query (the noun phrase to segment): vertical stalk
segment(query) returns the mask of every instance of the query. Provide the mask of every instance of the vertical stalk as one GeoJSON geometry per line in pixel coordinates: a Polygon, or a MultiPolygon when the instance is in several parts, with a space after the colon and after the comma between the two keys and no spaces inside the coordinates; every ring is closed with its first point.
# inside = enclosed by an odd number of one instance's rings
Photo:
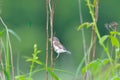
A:
{"type": "MultiPolygon", "coordinates": [[[[49,5],[50,9],[50,26],[51,38],[51,67],[53,72],[54,67],[54,63],[53,52],[53,43],[52,45],[53,39],[53,25],[54,13],[54,0],[52,0],[50,7],[49,5]]],[[[52,80],[55,80],[53,78],[52,76],[52,80]]],[[[49,3],[50,5],[50,0],[49,3]]]]}
{"type": "MultiPolygon", "coordinates": [[[[12,78],[11,79],[14,80],[14,70],[13,59],[12,48],[10,39],[9,34],[9,32],[7,26],[2,19],[1,15],[0,18],[0,20],[5,28],[6,30],[6,41],[7,39],[6,44],[6,59],[9,61],[6,61],[7,63],[6,67],[7,65],[6,69],[8,70],[9,75],[10,75],[10,68],[9,57],[10,57],[11,64],[12,72],[12,78]],[[10,54],[11,55],[9,55],[9,54],[10,54]]],[[[10,77],[10,76],[7,77],[11,78],[10,77]]]]}
{"type": "MultiPolygon", "coordinates": [[[[99,0],[96,0],[95,7],[95,13],[94,14],[96,15],[94,15],[96,23],[97,23],[98,19],[98,15],[99,7],[98,3],[99,5],[99,0]]],[[[92,51],[93,56],[92,54],[92,60],[96,59],[95,58],[96,48],[96,41],[93,47],[93,53],[92,51]]],[[[94,30],[93,34],[94,38],[93,36],[93,40],[97,41],[96,40],[96,34],[94,30]]]]}
{"type": "MultiPolygon", "coordinates": [[[[82,37],[83,41],[82,39],[83,43],[83,49],[84,55],[86,58],[87,54],[86,45],[86,41],[85,37],[84,28],[82,28],[82,37]]],[[[81,0],[78,0],[79,4],[78,2],[79,7],[79,11],[80,23],[81,25],[83,22],[82,13],[81,4],[81,0]]],[[[85,64],[87,64],[87,60],[85,58],[85,64]]]]}
{"type": "MultiPolygon", "coordinates": [[[[0,53],[0,62],[2,70],[4,70],[3,57],[2,52],[5,53],[5,48],[4,44],[2,40],[2,37],[0,40],[1,49],[0,50],[1,50],[0,53]],[[3,52],[2,50],[3,48],[3,52]]],[[[2,80],[6,80],[5,75],[3,71],[1,71],[2,79],[2,80]]],[[[4,55],[5,57],[5,54],[4,55]]]]}
{"type": "Polygon", "coordinates": [[[10,57],[9,53],[8,40],[7,33],[6,36],[6,45],[5,46],[6,50],[5,54],[6,58],[5,62],[6,64],[6,69],[7,75],[8,73],[7,79],[10,79],[10,63],[9,59],[10,61],[9,55],[10,57]]]}
{"type": "Polygon", "coordinates": [[[48,34],[48,28],[49,16],[48,5],[49,7],[49,0],[46,0],[46,80],[48,80],[48,68],[47,70],[48,66],[48,39],[49,35],[48,37],[49,32],[48,34]]]}
{"type": "Polygon", "coordinates": [[[32,74],[34,66],[34,62],[32,60],[32,63],[30,67],[30,71],[29,78],[30,80],[32,78],[32,74]]]}
{"type": "MultiPolygon", "coordinates": [[[[85,37],[84,28],[82,28],[82,37],[83,45],[83,49],[85,60],[85,64],[87,67],[87,54],[86,45],[86,41],[85,37]]],[[[81,5],[81,0],[78,0],[79,13],[80,23],[81,24],[83,23],[82,12],[82,8],[81,7],[82,3],[81,5]]],[[[85,76],[89,75],[88,74],[87,70],[85,76]]],[[[86,80],[87,80],[87,79],[86,78],[86,80]]]]}
{"type": "Polygon", "coordinates": [[[91,11],[93,11],[90,4],[91,4],[90,1],[91,0],[87,0],[88,9],[89,9],[91,17],[93,22],[94,28],[94,30],[98,38],[100,45],[102,46],[106,53],[109,59],[112,66],[113,66],[112,59],[111,59],[109,50],[106,48],[103,42],[101,42],[101,37],[98,30],[95,18],[94,17],[94,13],[91,11]]]}

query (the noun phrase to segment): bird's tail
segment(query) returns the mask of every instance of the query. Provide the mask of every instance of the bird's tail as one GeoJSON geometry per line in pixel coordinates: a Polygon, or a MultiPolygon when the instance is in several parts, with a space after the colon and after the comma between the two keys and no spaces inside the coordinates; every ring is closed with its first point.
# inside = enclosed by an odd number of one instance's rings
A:
{"type": "Polygon", "coordinates": [[[71,54],[71,52],[70,51],[66,51],[67,54],[71,54]]]}

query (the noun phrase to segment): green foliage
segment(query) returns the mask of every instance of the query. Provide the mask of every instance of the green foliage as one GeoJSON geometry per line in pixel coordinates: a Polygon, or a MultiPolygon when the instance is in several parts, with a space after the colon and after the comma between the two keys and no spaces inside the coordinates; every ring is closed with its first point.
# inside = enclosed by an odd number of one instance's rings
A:
{"type": "Polygon", "coordinates": [[[0,38],[4,36],[3,35],[5,31],[6,30],[2,30],[1,32],[0,30],[0,38]]]}
{"type": "Polygon", "coordinates": [[[119,42],[117,38],[113,36],[110,36],[111,41],[112,45],[112,46],[119,47],[119,42]]]}
{"type": "Polygon", "coordinates": [[[96,74],[100,71],[102,70],[100,69],[110,61],[108,59],[102,60],[98,59],[96,60],[95,60],[91,62],[86,66],[82,69],[82,73],[84,74],[87,70],[89,70],[93,73],[91,74],[96,74]]]}
{"type": "Polygon", "coordinates": [[[78,28],[78,30],[82,29],[83,27],[87,27],[88,28],[92,26],[93,24],[94,23],[84,22],[86,23],[82,23],[78,28]]]}
{"type": "Polygon", "coordinates": [[[34,53],[32,54],[32,58],[29,58],[25,61],[29,62],[36,63],[40,65],[42,65],[42,63],[38,58],[38,54],[42,51],[38,50],[37,49],[37,45],[35,43],[34,48],[34,53]]]}
{"type": "MultiPolygon", "coordinates": [[[[0,17],[0,22],[2,23],[3,27],[4,27],[2,31],[0,31],[0,36],[1,40],[0,38],[0,44],[3,44],[1,46],[1,50],[0,51],[3,51],[4,57],[5,58],[1,57],[1,64],[5,63],[3,64],[6,66],[2,66],[2,68],[4,72],[4,74],[1,74],[5,77],[3,78],[8,80],[13,79],[14,80],[14,75],[13,62],[12,48],[10,40],[9,31],[8,27],[7,26],[3,20],[1,16],[0,17]],[[5,37],[5,41],[3,41],[3,37],[5,37]],[[6,58],[5,59],[5,60],[2,59],[6,58]],[[11,75],[12,73],[12,77],[11,75]],[[5,62],[2,62],[3,61],[5,62]]],[[[2,55],[1,53],[0,55],[2,55]]]]}
{"type": "Polygon", "coordinates": [[[118,38],[116,36],[119,36],[120,34],[119,32],[113,31],[110,32],[110,35],[105,35],[101,37],[100,41],[99,41],[99,43],[104,43],[105,40],[110,39],[111,41],[112,46],[119,47],[120,44],[118,38]],[[115,36],[115,35],[117,35],[115,36]]]}
{"type": "Polygon", "coordinates": [[[34,80],[31,78],[26,78],[26,76],[24,75],[18,75],[20,76],[16,76],[15,79],[18,80],[34,80]]]}
{"type": "Polygon", "coordinates": [[[110,80],[120,80],[120,77],[115,76],[113,79],[110,80]]]}
{"type": "Polygon", "coordinates": [[[116,35],[120,36],[120,32],[114,31],[110,31],[111,36],[112,35],[116,35]]]}
{"type": "Polygon", "coordinates": [[[30,68],[29,79],[27,80],[32,80],[32,74],[34,66],[35,63],[39,65],[42,65],[42,63],[38,58],[38,54],[42,51],[38,50],[37,51],[37,46],[38,45],[34,44],[34,53],[32,54],[32,58],[29,58],[25,61],[30,62],[31,62],[30,68]]]}
{"type": "Polygon", "coordinates": [[[96,6],[97,0],[94,0],[93,3],[94,6],[96,6]]]}
{"type": "MultiPolygon", "coordinates": [[[[34,45],[34,51],[32,55],[32,57],[27,57],[26,61],[31,63],[29,73],[27,74],[21,75],[16,76],[15,79],[18,80],[35,80],[32,78],[33,74],[34,73],[39,72],[45,70],[46,70],[46,66],[43,64],[45,63],[43,63],[39,60],[38,55],[41,51],[37,49],[37,45],[35,43],[34,45]],[[37,70],[33,70],[35,66],[34,67],[35,63],[39,65],[43,66],[43,69],[37,70]],[[28,78],[27,76],[28,75],[28,78]]],[[[50,69],[52,68],[47,67],[47,69],[51,76],[56,80],[62,80],[55,74],[54,70],[50,69]]]]}
{"type": "Polygon", "coordinates": [[[109,36],[110,35],[106,35],[102,36],[99,42],[100,43],[104,43],[105,41],[109,36]]]}
{"type": "Polygon", "coordinates": [[[48,68],[48,71],[55,80],[61,80],[53,71],[51,68],[48,68]]]}
{"type": "Polygon", "coordinates": [[[113,72],[120,68],[120,64],[116,64],[118,65],[114,64],[114,66],[112,66],[108,63],[110,63],[109,59],[105,59],[101,60],[102,59],[98,59],[93,61],[92,61],[86,66],[82,68],[82,72],[84,75],[86,71],[89,71],[92,76],[93,76],[95,80],[98,78],[102,79],[103,80],[109,79],[114,80],[119,79],[119,77],[115,77],[119,74],[116,74],[113,72]]]}
{"type": "Polygon", "coordinates": [[[34,44],[34,50],[32,56],[33,57],[27,57],[26,61],[31,63],[30,68],[28,76],[29,75],[27,78],[27,74],[21,75],[19,75],[15,77],[16,79],[17,80],[33,80],[32,77],[32,76],[34,72],[34,69],[33,71],[35,63],[39,65],[43,65],[43,63],[39,60],[38,55],[41,51],[37,49],[37,44],[34,44]]]}
{"type": "Polygon", "coordinates": [[[85,74],[86,72],[90,74],[88,75],[92,75],[92,78],[93,76],[95,80],[99,78],[106,80],[112,79],[113,80],[119,80],[119,77],[115,77],[119,74],[119,64],[120,66],[119,62],[120,56],[119,58],[120,52],[120,42],[119,40],[120,32],[118,32],[113,29],[114,30],[109,32],[111,33],[107,35],[105,35],[101,37],[99,32],[98,29],[96,21],[96,16],[93,15],[97,15],[95,13],[95,7],[97,3],[97,0],[94,0],[92,4],[91,0],[86,0],[87,3],[86,3],[88,7],[92,20],[92,22],[90,23],[86,22],[82,23],[79,27],[78,25],[78,30],[83,29],[81,28],[87,27],[87,28],[91,26],[92,30],[94,30],[95,33],[96,31],[96,35],[99,41],[99,43],[103,48],[103,49],[107,55],[109,57],[106,59],[102,59],[104,60],[99,59],[91,61],[91,62],[84,66],[86,67],[82,68],[82,73],[85,74]],[[109,46],[104,43],[107,41],[109,40],[112,41],[108,44],[112,45],[112,49],[109,49],[109,46]],[[112,58],[114,57],[110,55],[110,53],[115,55],[115,58],[112,58]],[[112,51],[113,47],[115,49],[114,52],[112,51]],[[108,69],[105,69],[106,68],[108,69]]]}
{"type": "MultiPolygon", "coordinates": [[[[32,57],[27,57],[26,61],[29,62],[31,62],[29,73],[27,78],[27,74],[21,75],[19,75],[15,77],[16,79],[17,80],[33,80],[32,76],[33,74],[34,73],[40,71],[45,70],[46,66],[43,64],[45,63],[43,63],[39,60],[38,55],[41,51],[37,49],[37,45],[35,43],[34,46],[34,51],[32,55],[32,57]],[[39,70],[35,71],[37,70],[33,70],[35,66],[34,67],[35,63],[44,67],[43,69],[39,70]]],[[[56,80],[62,80],[55,74],[54,70],[50,69],[52,68],[47,67],[47,69],[51,76],[56,80]]]]}
{"type": "Polygon", "coordinates": [[[27,80],[24,75],[20,75],[22,76],[16,76],[15,79],[18,80],[27,80]]]}

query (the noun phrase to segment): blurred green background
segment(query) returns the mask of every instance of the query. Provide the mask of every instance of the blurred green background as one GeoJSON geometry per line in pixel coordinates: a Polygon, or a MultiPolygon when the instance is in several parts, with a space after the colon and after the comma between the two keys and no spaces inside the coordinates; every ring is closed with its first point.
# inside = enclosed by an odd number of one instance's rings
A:
{"type": "MultiPolygon", "coordinates": [[[[1,15],[7,26],[18,34],[22,41],[18,41],[15,37],[11,35],[13,52],[14,52],[14,62],[16,75],[19,75],[17,68],[19,63],[19,69],[21,72],[26,73],[29,71],[29,63],[26,63],[25,58],[27,56],[32,56],[33,50],[33,45],[36,43],[38,45],[38,49],[42,51],[39,57],[40,60],[45,63],[45,47],[46,43],[45,42],[46,34],[45,30],[46,24],[46,5],[45,0],[2,0],[1,2],[0,0],[0,5],[2,5],[2,11],[1,15]]],[[[82,40],[81,31],[77,31],[77,27],[80,25],[79,12],[78,4],[78,0],[55,0],[55,6],[54,25],[54,30],[55,36],[57,36],[67,49],[71,51],[72,55],[62,54],[55,62],[55,68],[62,69],[73,73],[74,74],[77,67],[81,61],[83,57],[82,40]]],[[[99,13],[98,26],[101,36],[108,33],[105,27],[104,28],[104,24],[116,21],[117,22],[119,23],[120,17],[120,11],[119,6],[120,0],[99,0],[99,13]]],[[[91,19],[85,0],[81,0],[82,2],[82,12],[83,22],[87,22],[91,21],[91,19]]],[[[59,72],[55,73],[63,80],[72,80],[73,76],[70,74],[59,72]]],[[[34,76],[34,80],[38,80],[38,78],[40,78],[39,80],[45,80],[45,71],[41,71],[43,72],[37,73],[34,76]]],[[[85,29],[85,35],[86,39],[87,47],[89,46],[90,38],[90,29],[85,29]]],[[[107,56],[106,55],[98,43],[97,48],[97,57],[101,57],[101,55],[107,56]]],[[[39,68],[39,66],[36,65],[36,68],[39,68]]],[[[55,58],[56,56],[56,52],[54,56],[55,58]]]]}

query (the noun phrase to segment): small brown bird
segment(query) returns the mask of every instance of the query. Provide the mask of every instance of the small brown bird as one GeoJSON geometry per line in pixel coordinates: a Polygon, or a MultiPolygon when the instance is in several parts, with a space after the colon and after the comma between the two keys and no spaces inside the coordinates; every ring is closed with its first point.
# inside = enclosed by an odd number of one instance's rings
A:
{"type": "Polygon", "coordinates": [[[54,51],[58,54],[56,58],[57,59],[61,53],[66,53],[71,54],[71,52],[65,49],[66,48],[62,45],[57,37],[53,37],[53,47],[54,51]]]}
{"type": "Polygon", "coordinates": [[[116,22],[112,22],[108,24],[107,22],[105,25],[105,26],[108,31],[112,31],[110,30],[115,31],[116,31],[118,26],[118,23],[116,22]]]}

